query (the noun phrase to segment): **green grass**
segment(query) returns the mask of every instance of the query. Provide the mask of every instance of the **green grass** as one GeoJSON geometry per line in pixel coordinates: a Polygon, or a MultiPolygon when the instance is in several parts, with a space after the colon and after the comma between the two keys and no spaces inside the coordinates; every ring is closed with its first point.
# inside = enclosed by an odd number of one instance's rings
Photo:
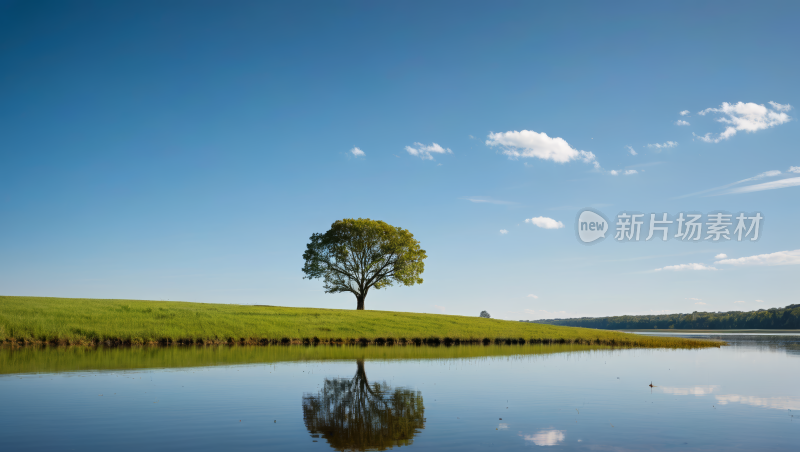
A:
{"type": "Polygon", "coordinates": [[[717,346],[721,343],[669,337],[652,337],[609,331],[468,317],[383,311],[366,311],[153,301],[51,298],[0,296],[0,341],[21,344],[47,343],[52,344],[213,344],[226,343],[249,344],[292,343],[446,343],[543,343],[685,348],[717,346]]]}

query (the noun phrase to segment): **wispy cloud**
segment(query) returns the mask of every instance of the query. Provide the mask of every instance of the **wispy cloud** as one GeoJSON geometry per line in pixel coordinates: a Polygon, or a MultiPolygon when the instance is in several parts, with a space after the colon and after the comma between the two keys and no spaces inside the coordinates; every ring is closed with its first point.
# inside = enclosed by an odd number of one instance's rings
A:
{"type": "Polygon", "coordinates": [[[682,126],[689,126],[690,124],[690,123],[684,120],[677,120],[675,123],[675,125],[682,126]]]}
{"type": "Polygon", "coordinates": [[[742,187],[739,187],[728,190],[720,195],[727,194],[737,194],[768,190],[792,187],[800,185],[800,177],[793,178],[790,178],[769,182],[742,187]]]}
{"type": "Polygon", "coordinates": [[[697,301],[699,302],[696,302],[693,304],[698,305],[706,305],[706,303],[701,301],[697,301]]]}
{"type": "Polygon", "coordinates": [[[800,166],[791,166],[788,171],[788,172],[795,173],[800,173],[800,166]]]}
{"type": "Polygon", "coordinates": [[[349,152],[355,157],[361,157],[365,156],[365,155],[364,151],[357,147],[353,147],[349,152]]]}
{"type": "Polygon", "coordinates": [[[638,155],[637,154],[637,152],[631,146],[627,146],[627,150],[628,149],[630,154],[634,156],[638,155]]]}
{"type": "Polygon", "coordinates": [[[668,141],[664,143],[661,143],[647,144],[647,147],[656,150],[656,152],[659,152],[664,149],[672,148],[678,146],[678,143],[673,141],[668,141]]]}
{"type": "Polygon", "coordinates": [[[750,102],[746,103],[740,102],[733,104],[725,102],[718,108],[708,108],[697,113],[702,116],[711,113],[718,113],[724,116],[717,118],[718,122],[728,125],[723,132],[715,136],[711,133],[701,136],[695,135],[696,138],[702,141],[716,143],[733,137],[737,132],[742,131],[750,133],[769,128],[789,122],[791,118],[786,112],[792,109],[791,105],[778,103],[770,101],[771,109],[762,105],[750,102]]]}
{"type": "Polygon", "coordinates": [[[530,294],[526,296],[529,298],[538,299],[539,297],[537,295],[533,294],[530,294]]]}
{"type": "MultiPolygon", "coordinates": [[[[724,190],[739,184],[755,181],[769,177],[775,177],[782,174],[780,170],[769,170],[761,173],[749,178],[744,179],[728,184],[677,197],[676,199],[684,198],[704,194],[711,196],[739,193],[744,193],[744,191],[740,192],[738,191],[740,188],[731,189],[726,191],[724,190]]],[[[750,191],[759,191],[759,188],[752,189],[749,187],[759,187],[759,184],[746,187],[741,187],[741,189],[747,189],[750,191]]],[[[775,188],[785,188],[781,186],[774,187],[775,188]]],[[[761,188],[764,189],[771,189],[769,188],[761,188]]]]}
{"type": "Polygon", "coordinates": [[[475,203],[486,203],[491,204],[506,205],[515,204],[514,202],[499,200],[494,199],[489,197],[481,196],[474,196],[470,197],[460,198],[475,203]]]}
{"type": "Polygon", "coordinates": [[[714,259],[718,259],[717,260],[721,259],[725,259],[729,256],[725,255],[727,254],[721,253],[717,255],[716,255],[714,259]]]}
{"type": "Polygon", "coordinates": [[[688,300],[699,301],[702,299],[696,298],[685,298],[688,300]]]}
{"type": "Polygon", "coordinates": [[[553,161],[559,163],[564,163],[575,160],[581,160],[587,163],[593,164],[596,169],[600,167],[593,153],[572,148],[562,137],[550,137],[544,132],[539,133],[528,130],[521,131],[511,131],[499,133],[490,133],[485,143],[491,147],[499,147],[502,153],[513,159],[520,158],[536,158],[553,161]]]}
{"type": "Polygon", "coordinates": [[[509,234],[508,233],[508,231],[504,229],[502,229],[499,231],[501,235],[509,234]]]}
{"type": "Polygon", "coordinates": [[[740,300],[738,301],[734,301],[735,304],[742,304],[746,302],[744,301],[740,300]]]}
{"type": "Polygon", "coordinates": [[[559,229],[564,228],[564,224],[561,222],[548,217],[543,217],[541,216],[528,219],[524,219],[526,223],[530,223],[540,228],[549,229],[559,229]]]}
{"type": "Polygon", "coordinates": [[[698,263],[690,263],[686,264],[683,264],[668,266],[656,269],[654,271],[679,271],[692,270],[690,271],[699,270],[717,270],[716,268],[708,266],[704,264],[698,263]]]}
{"type": "Polygon", "coordinates": [[[610,170],[609,173],[610,174],[614,176],[621,175],[619,174],[628,175],[638,174],[638,171],[634,169],[630,169],[626,170],[610,170]]]}
{"type": "Polygon", "coordinates": [[[757,255],[732,259],[726,259],[718,260],[715,265],[753,266],[766,266],[789,265],[796,265],[800,264],[800,249],[791,251],[781,251],[773,253],[757,255]]]}
{"type": "Polygon", "coordinates": [[[408,153],[414,156],[417,156],[424,160],[433,160],[433,154],[452,154],[452,150],[448,148],[444,148],[436,143],[432,143],[431,145],[425,145],[421,143],[416,142],[413,147],[411,146],[406,146],[405,149],[408,153]]]}
{"type": "Polygon", "coordinates": [[[434,309],[435,308],[441,312],[441,313],[445,313],[446,309],[444,306],[442,306],[434,305],[434,309]]]}
{"type": "Polygon", "coordinates": [[[688,110],[684,110],[678,113],[682,116],[686,116],[690,114],[690,111],[688,110]]]}
{"type": "Polygon", "coordinates": [[[759,299],[754,301],[758,303],[763,303],[764,301],[759,299]]]}

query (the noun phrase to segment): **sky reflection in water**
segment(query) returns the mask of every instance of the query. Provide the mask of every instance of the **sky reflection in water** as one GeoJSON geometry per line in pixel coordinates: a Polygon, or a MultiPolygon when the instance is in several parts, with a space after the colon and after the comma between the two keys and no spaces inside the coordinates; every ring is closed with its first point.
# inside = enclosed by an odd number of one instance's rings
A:
{"type": "Polygon", "coordinates": [[[100,450],[184,449],[199,450],[241,449],[302,450],[525,450],[532,448],[579,450],[795,450],[800,424],[794,413],[800,410],[800,391],[796,385],[800,356],[795,351],[800,337],[791,336],[775,341],[766,336],[761,339],[732,340],[733,346],[703,350],[595,350],[562,348],[551,354],[541,347],[503,346],[504,356],[479,356],[492,348],[425,350],[394,348],[334,351],[327,360],[298,350],[306,361],[284,361],[294,353],[284,348],[243,349],[142,351],[163,368],[147,368],[147,358],[106,351],[102,362],[116,361],[104,371],[87,371],[85,362],[77,372],[35,373],[33,369],[65,369],[64,356],[47,355],[47,364],[31,364],[33,354],[0,352],[5,375],[0,375],[0,431],[0,450],[100,450]],[[24,369],[27,373],[7,373],[9,369],[24,369]],[[131,368],[131,361],[145,369],[131,368]]]}

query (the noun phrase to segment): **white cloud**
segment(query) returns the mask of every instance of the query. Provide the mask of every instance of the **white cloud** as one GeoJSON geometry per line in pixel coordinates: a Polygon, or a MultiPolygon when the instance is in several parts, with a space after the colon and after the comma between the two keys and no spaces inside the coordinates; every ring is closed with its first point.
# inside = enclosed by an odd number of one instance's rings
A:
{"type": "Polygon", "coordinates": [[[759,174],[751,178],[746,179],[739,182],[743,182],[752,180],[756,180],[768,177],[773,177],[781,174],[781,170],[771,170],[759,174]]]}
{"type": "Polygon", "coordinates": [[[549,229],[557,229],[564,228],[564,224],[551,218],[541,216],[528,219],[524,219],[526,223],[531,223],[536,226],[540,228],[549,229]]]}
{"type": "Polygon", "coordinates": [[[740,102],[733,104],[725,102],[718,108],[708,108],[697,113],[703,116],[709,113],[720,113],[724,115],[716,120],[728,125],[722,133],[715,137],[708,133],[703,136],[695,136],[703,141],[717,143],[730,138],[740,131],[751,133],[773,127],[787,122],[792,119],[786,112],[791,110],[792,106],[787,104],[783,105],[770,101],[769,103],[773,109],[754,103],[746,103],[740,102]]]}
{"type": "Polygon", "coordinates": [[[788,172],[795,173],[800,173],[800,166],[793,166],[789,168],[788,172]]]}
{"type": "Polygon", "coordinates": [[[781,104],[771,101],[767,102],[772,106],[774,110],[779,111],[788,111],[792,109],[792,106],[788,104],[781,104]]]}
{"type": "Polygon", "coordinates": [[[611,170],[610,173],[611,175],[615,176],[619,174],[619,171],[615,170],[611,170]]]}
{"type": "Polygon", "coordinates": [[[689,126],[690,124],[690,123],[684,120],[677,120],[675,123],[675,125],[682,126],[689,126]]]}
{"type": "Polygon", "coordinates": [[[791,187],[800,185],[800,176],[795,178],[788,178],[780,180],[731,189],[719,194],[736,194],[753,192],[791,187]]]}
{"type": "Polygon", "coordinates": [[[539,297],[537,295],[533,294],[530,294],[526,296],[529,298],[538,299],[539,297]]]}
{"type": "Polygon", "coordinates": [[[446,308],[443,306],[434,305],[434,309],[435,308],[441,312],[441,313],[445,313],[446,308]]]}
{"type": "Polygon", "coordinates": [[[800,264],[800,249],[796,250],[790,251],[782,251],[768,254],[764,254],[734,259],[725,259],[717,261],[715,264],[722,265],[749,266],[753,265],[758,266],[794,265],[800,264]]]}
{"type": "Polygon", "coordinates": [[[512,158],[524,157],[528,158],[533,157],[545,160],[551,160],[558,163],[564,163],[574,160],[579,160],[593,164],[595,168],[600,168],[595,156],[592,152],[573,149],[564,139],[559,137],[551,138],[545,132],[539,133],[528,130],[512,131],[500,133],[490,133],[485,143],[490,147],[498,146],[502,149],[502,153],[512,158]]]}
{"type": "Polygon", "coordinates": [[[653,270],[656,271],[660,271],[664,270],[671,271],[696,270],[717,270],[716,268],[708,266],[698,263],[691,263],[687,264],[683,264],[668,266],[661,268],[653,270]]]}
{"type": "Polygon", "coordinates": [[[687,298],[687,300],[699,301],[702,299],[696,298],[687,298]]]}
{"type": "Polygon", "coordinates": [[[693,303],[696,305],[706,305],[706,303],[701,301],[693,303]]]}
{"type": "Polygon", "coordinates": [[[682,116],[686,116],[690,114],[690,111],[689,110],[685,110],[678,113],[682,116]]]}
{"type": "Polygon", "coordinates": [[[624,174],[626,175],[630,175],[637,174],[638,172],[638,171],[634,169],[629,169],[631,170],[625,170],[624,174]]]}
{"type": "Polygon", "coordinates": [[[356,147],[353,147],[349,152],[355,157],[361,157],[365,156],[365,154],[360,148],[356,147]]]}
{"type": "Polygon", "coordinates": [[[406,146],[405,149],[408,153],[414,156],[418,156],[424,160],[433,160],[433,154],[445,154],[449,153],[452,154],[452,150],[448,148],[444,148],[436,143],[432,143],[431,145],[425,145],[421,143],[415,142],[414,147],[406,146]]]}
{"type": "Polygon", "coordinates": [[[760,300],[754,300],[758,303],[762,303],[765,301],[758,299],[760,300]]]}
{"type": "MultiPolygon", "coordinates": [[[[763,172],[752,177],[741,180],[725,185],[678,197],[675,199],[688,197],[721,190],[746,182],[759,180],[768,177],[773,177],[782,174],[780,170],[771,170],[769,171],[763,172]]],[[[761,185],[754,185],[747,187],[738,188],[720,192],[707,196],[712,196],[737,193],[742,193],[752,191],[757,191],[775,188],[784,188],[780,181],[777,181],[777,186],[773,185],[769,185],[766,187],[761,187],[761,185]]],[[[792,186],[791,184],[785,186],[792,186]]]]}
{"type": "Polygon", "coordinates": [[[714,259],[718,259],[716,260],[722,259],[726,259],[727,257],[727,255],[723,253],[719,253],[721,254],[716,255],[714,259]]]}
{"type": "Polygon", "coordinates": [[[504,430],[508,429],[508,424],[504,423],[499,423],[497,429],[500,430],[504,430]]]}
{"type": "Polygon", "coordinates": [[[638,174],[638,171],[634,169],[631,169],[627,170],[610,170],[609,172],[612,176],[616,176],[621,174],[628,175],[638,174]]]}
{"type": "Polygon", "coordinates": [[[634,156],[638,154],[637,153],[631,146],[627,146],[628,149],[630,154],[634,156]]]}
{"type": "Polygon", "coordinates": [[[740,304],[745,303],[745,301],[734,301],[735,304],[740,304]]]}
{"type": "Polygon", "coordinates": [[[656,149],[656,152],[660,152],[662,149],[666,149],[670,148],[675,147],[679,144],[678,143],[673,141],[668,141],[664,143],[662,143],[648,144],[647,147],[652,149],[656,149]]]}
{"type": "Polygon", "coordinates": [[[560,430],[551,429],[547,430],[542,430],[532,435],[522,435],[525,441],[533,442],[537,446],[554,446],[564,441],[565,437],[564,431],[560,430]]]}
{"type": "Polygon", "coordinates": [[[502,229],[498,232],[503,235],[508,233],[508,231],[504,229],[502,229]]]}
{"type": "Polygon", "coordinates": [[[502,205],[515,204],[513,202],[507,201],[498,200],[487,197],[481,196],[475,196],[473,197],[462,198],[471,202],[476,203],[482,203],[497,204],[502,205]]]}

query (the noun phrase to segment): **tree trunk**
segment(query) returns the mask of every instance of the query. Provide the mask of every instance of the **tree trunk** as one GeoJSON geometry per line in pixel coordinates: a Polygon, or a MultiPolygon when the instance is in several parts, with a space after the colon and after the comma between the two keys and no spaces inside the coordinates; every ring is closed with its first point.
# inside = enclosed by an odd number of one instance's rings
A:
{"type": "Polygon", "coordinates": [[[365,296],[363,295],[357,295],[357,310],[364,310],[364,304],[365,296]]]}

